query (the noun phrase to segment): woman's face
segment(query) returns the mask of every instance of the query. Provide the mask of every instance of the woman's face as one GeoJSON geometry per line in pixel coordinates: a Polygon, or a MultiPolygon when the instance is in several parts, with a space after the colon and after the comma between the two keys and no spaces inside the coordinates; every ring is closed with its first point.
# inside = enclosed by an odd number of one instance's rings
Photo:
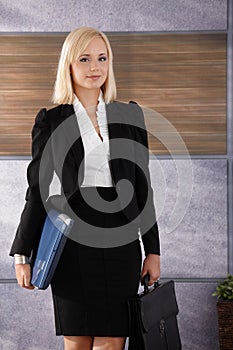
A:
{"type": "Polygon", "coordinates": [[[98,37],[94,37],[91,41],[83,53],[79,56],[75,62],[71,64],[71,71],[73,83],[73,87],[76,94],[82,90],[88,89],[97,89],[99,90],[106,80],[108,72],[109,66],[107,50],[106,46],[102,38],[98,37]]]}

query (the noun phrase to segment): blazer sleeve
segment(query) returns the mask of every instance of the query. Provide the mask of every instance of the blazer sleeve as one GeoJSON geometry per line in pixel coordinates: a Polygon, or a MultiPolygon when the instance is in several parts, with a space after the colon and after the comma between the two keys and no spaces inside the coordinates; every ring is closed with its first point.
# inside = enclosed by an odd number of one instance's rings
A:
{"type": "Polygon", "coordinates": [[[12,257],[15,253],[30,256],[33,251],[37,249],[42,229],[46,215],[46,211],[43,202],[42,197],[45,198],[49,196],[49,186],[52,180],[53,175],[52,158],[50,148],[46,144],[50,136],[50,129],[48,121],[46,109],[41,109],[37,115],[32,130],[32,159],[28,166],[27,171],[28,188],[27,189],[25,198],[26,202],[23,210],[13,243],[11,247],[10,254],[12,257]],[[42,154],[43,154],[43,167],[41,172],[40,169],[42,154]],[[43,197],[40,193],[43,188],[43,197]],[[43,152],[46,145],[46,152],[43,152]]]}
{"type": "Polygon", "coordinates": [[[136,165],[136,193],[138,205],[140,212],[140,217],[141,221],[140,226],[140,231],[146,257],[150,253],[160,255],[160,249],[159,232],[157,223],[156,219],[155,208],[153,198],[153,190],[151,186],[151,181],[149,169],[149,159],[148,138],[142,109],[135,103],[134,106],[137,109],[135,114],[138,118],[137,122],[137,127],[135,127],[135,140],[140,143],[140,147],[137,147],[136,154],[136,161],[140,166],[136,165]],[[148,228],[148,223],[152,223],[151,227],[148,228]]]}

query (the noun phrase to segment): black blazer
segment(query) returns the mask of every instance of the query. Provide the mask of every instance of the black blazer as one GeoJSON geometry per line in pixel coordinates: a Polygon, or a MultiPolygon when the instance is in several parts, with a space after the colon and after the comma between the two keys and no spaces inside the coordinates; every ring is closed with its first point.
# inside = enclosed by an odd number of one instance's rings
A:
{"type": "MultiPolygon", "coordinates": [[[[44,204],[49,194],[49,187],[55,171],[60,180],[62,187],[62,196],[55,196],[52,200],[54,205],[65,211],[64,196],[70,199],[79,191],[84,175],[83,161],[84,157],[84,149],[77,120],[73,106],[67,104],[58,106],[49,110],[43,109],[37,114],[32,131],[32,159],[27,170],[28,187],[25,198],[26,202],[10,252],[11,256],[16,253],[29,256],[37,249],[46,213],[44,204]]],[[[130,220],[136,219],[142,233],[142,239],[146,256],[148,253],[160,254],[158,227],[156,222],[151,183],[148,165],[149,159],[148,142],[143,113],[140,107],[135,103],[128,103],[114,102],[106,105],[108,127],[110,144],[110,155],[111,159],[109,163],[112,176],[124,214],[130,220]],[[125,206],[128,195],[126,184],[122,179],[129,180],[133,187],[133,196],[129,204],[125,206]]]]}

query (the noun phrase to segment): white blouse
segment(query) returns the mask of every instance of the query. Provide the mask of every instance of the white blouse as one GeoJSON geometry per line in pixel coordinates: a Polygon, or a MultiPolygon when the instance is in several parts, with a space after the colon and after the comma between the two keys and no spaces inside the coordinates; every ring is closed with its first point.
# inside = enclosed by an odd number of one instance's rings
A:
{"type": "Polygon", "coordinates": [[[109,140],[108,129],[105,104],[101,93],[98,100],[97,112],[96,110],[98,124],[103,141],[102,141],[97,132],[91,120],[82,104],[76,95],[73,104],[78,123],[80,130],[82,140],[84,147],[84,180],[80,187],[93,186],[97,186],[110,187],[114,186],[109,166],[110,155],[109,146],[109,140]]]}

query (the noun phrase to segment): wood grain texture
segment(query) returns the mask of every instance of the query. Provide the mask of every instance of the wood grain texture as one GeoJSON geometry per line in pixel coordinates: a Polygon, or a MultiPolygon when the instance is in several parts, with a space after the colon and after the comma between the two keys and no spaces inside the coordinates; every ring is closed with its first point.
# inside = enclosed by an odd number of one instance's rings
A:
{"type": "MultiPolygon", "coordinates": [[[[144,109],[148,130],[150,150],[155,154],[184,154],[184,149],[182,144],[177,143],[177,134],[182,136],[188,150],[192,154],[226,154],[226,37],[225,33],[197,34],[108,34],[112,46],[114,55],[114,67],[118,90],[118,99],[123,101],[136,100],[144,109]],[[160,124],[158,118],[150,118],[154,111],[172,124],[173,129],[169,131],[164,123],[160,124]],[[162,135],[163,143],[157,139],[162,135]],[[147,121],[147,114],[151,115],[147,121]]],[[[39,109],[45,107],[49,108],[54,106],[50,103],[60,51],[66,34],[44,34],[16,35],[0,35],[0,155],[29,155],[31,148],[31,129],[33,125],[35,116],[39,109]]]]}

